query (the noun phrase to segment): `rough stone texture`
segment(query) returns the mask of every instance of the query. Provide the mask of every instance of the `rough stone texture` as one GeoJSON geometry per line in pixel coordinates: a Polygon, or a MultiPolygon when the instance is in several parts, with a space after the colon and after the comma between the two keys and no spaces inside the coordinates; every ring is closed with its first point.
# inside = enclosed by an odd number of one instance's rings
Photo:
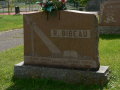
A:
{"type": "Polygon", "coordinates": [[[112,26],[99,26],[99,30],[100,34],[120,34],[120,26],[117,27],[116,25],[116,27],[112,26]]]}
{"type": "Polygon", "coordinates": [[[108,82],[109,78],[108,76],[109,72],[109,67],[107,66],[101,66],[99,70],[97,71],[84,71],[72,69],[67,69],[57,68],[53,68],[40,66],[24,65],[24,62],[22,62],[20,63],[15,65],[15,71],[14,73],[15,77],[20,78],[47,78],[55,80],[60,80],[71,83],[76,83],[91,84],[96,84],[103,85],[108,82]]]}
{"type": "Polygon", "coordinates": [[[109,0],[105,2],[102,4],[102,5],[100,13],[100,25],[103,26],[120,26],[120,0],[109,0]]]}
{"type": "Polygon", "coordinates": [[[24,60],[26,65],[38,65],[51,66],[58,67],[84,69],[98,70],[100,65],[99,61],[98,44],[99,39],[98,26],[98,22],[96,17],[93,13],[89,12],[83,12],[72,10],[65,10],[67,11],[63,11],[57,12],[56,16],[52,16],[43,12],[35,13],[28,14],[24,15],[24,36],[25,56],[25,60],[24,60]]]}

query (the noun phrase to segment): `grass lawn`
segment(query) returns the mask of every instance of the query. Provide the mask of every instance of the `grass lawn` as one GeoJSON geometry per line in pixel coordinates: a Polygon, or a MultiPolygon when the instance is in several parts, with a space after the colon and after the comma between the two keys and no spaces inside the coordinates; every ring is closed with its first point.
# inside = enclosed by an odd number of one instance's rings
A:
{"type": "Polygon", "coordinates": [[[0,15],[0,31],[7,31],[8,30],[22,28],[23,26],[23,16],[21,15],[0,15]]]}
{"type": "Polygon", "coordinates": [[[111,70],[111,79],[109,83],[104,87],[96,86],[95,85],[91,86],[79,85],[80,84],[74,85],[76,84],[65,83],[61,81],[57,81],[45,79],[19,79],[13,78],[14,64],[21,62],[23,59],[23,46],[20,46],[16,48],[5,51],[0,53],[0,90],[120,90],[120,35],[102,35],[101,37],[100,35],[99,52],[100,50],[101,65],[109,65],[111,70]]]}

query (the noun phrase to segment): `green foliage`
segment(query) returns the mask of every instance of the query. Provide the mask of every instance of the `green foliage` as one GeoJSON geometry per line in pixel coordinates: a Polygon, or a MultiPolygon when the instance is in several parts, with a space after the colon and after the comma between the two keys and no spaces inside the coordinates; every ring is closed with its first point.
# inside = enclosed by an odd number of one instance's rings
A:
{"type": "Polygon", "coordinates": [[[76,0],[79,1],[81,5],[85,6],[89,0],[76,0]]]}
{"type": "Polygon", "coordinates": [[[86,5],[89,0],[68,0],[68,2],[73,3],[77,2],[78,4],[79,2],[80,6],[86,6],[86,5]]]}
{"type": "Polygon", "coordinates": [[[50,1],[46,2],[46,3],[42,9],[44,10],[42,11],[49,12],[61,10],[65,10],[66,9],[65,5],[61,2],[60,2],[57,0],[52,0],[54,1],[50,1]]]}

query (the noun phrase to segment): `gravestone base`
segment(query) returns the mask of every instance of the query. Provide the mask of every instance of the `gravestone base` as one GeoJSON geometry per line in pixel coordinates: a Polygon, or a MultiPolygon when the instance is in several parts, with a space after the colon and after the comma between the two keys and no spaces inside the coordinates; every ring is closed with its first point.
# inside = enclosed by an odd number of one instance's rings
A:
{"type": "Polygon", "coordinates": [[[100,35],[101,34],[120,34],[120,26],[99,26],[100,35]]]}
{"type": "Polygon", "coordinates": [[[55,68],[48,67],[38,66],[28,65],[24,65],[24,62],[22,62],[20,63],[15,65],[14,70],[14,76],[18,78],[46,78],[56,80],[60,80],[71,83],[79,83],[90,85],[90,84],[94,84],[103,85],[107,83],[109,79],[109,67],[107,66],[100,66],[100,69],[97,71],[86,71],[71,69],[55,68]]]}

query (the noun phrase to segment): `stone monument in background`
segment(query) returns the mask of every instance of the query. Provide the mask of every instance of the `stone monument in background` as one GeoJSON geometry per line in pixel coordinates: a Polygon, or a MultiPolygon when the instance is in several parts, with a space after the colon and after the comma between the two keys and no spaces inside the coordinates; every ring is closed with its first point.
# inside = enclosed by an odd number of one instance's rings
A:
{"type": "Polygon", "coordinates": [[[86,7],[86,10],[89,11],[98,11],[96,12],[100,11],[100,7],[103,2],[107,0],[88,0],[86,7]]]}
{"type": "Polygon", "coordinates": [[[101,33],[103,33],[112,34],[110,33],[120,34],[120,14],[119,16],[120,12],[120,0],[108,0],[104,2],[101,7],[100,16],[100,29],[101,33]]]}
{"type": "Polygon", "coordinates": [[[97,19],[95,15],[89,12],[84,12],[69,10],[65,11],[60,11],[55,15],[57,16],[52,16],[43,12],[28,14],[24,15],[24,62],[23,62],[19,64],[15,65],[15,76],[18,77],[32,77],[49,78],[71,82],[79,83],[92,84],[103,84],[107,82],[108,78],[107,79],[108,70],[108,66],[100,66],[99,60],[98,45],[99,40],[98,27],[98,23],[97,19]]]}

